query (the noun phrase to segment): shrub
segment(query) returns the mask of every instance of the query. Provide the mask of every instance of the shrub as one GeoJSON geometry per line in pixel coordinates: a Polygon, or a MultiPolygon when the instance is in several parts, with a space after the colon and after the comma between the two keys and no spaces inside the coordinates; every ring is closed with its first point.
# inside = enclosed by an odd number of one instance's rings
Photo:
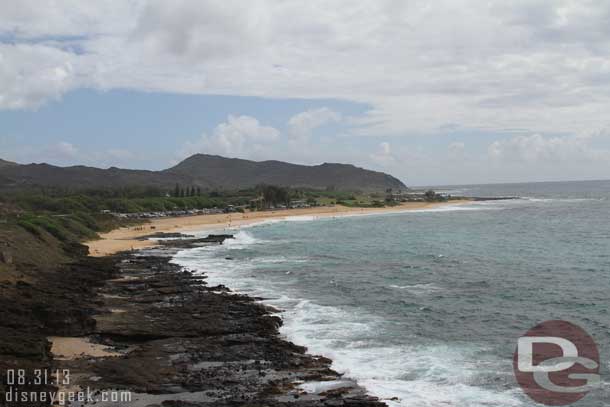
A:
{"type": "Polygon", "coordinates": [[[97,235],[93,230],[89,229],[86,225],[68,217],[61,218],[62,226],[74,235],[79,238],[93,238],[97,235]]]}
{"type": "Polygon", "coordinates": [[[63,228],[57,225],[54,221],[49,218],[45,216],[34,218],[30,221],[38,226],[39,226],[45,230],[56,238],[61,241],[67,241],[69,238],[67,231],[63,228]]]}
{"type": "Polygon", "coordinates": [[[99,230],[98,222],[96,220],[93,216],[87,213],[83,212],[77,212],[72,215],[75,220],[81,223],[87,227],[88,229],[95,230],[95,231],[99,230]]]}
{"type": "Polygon", "coordinates": [[[29,221],[24,219],[21,219],[16,223],[28,232],[37,237],[41,237],[41,232],[39,228],[36,225],[29,221]]]}

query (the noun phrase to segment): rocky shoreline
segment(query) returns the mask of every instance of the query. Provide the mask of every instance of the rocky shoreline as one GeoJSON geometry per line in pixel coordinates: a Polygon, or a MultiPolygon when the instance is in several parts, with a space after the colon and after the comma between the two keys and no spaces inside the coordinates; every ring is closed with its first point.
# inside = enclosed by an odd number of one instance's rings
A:
{"type": "MultiPolygon", "coordinates": [[[[32,345],[43,351],[30,355],[28,364],[46,368],[70,370],[70,383],[61,390],[89,388],[93,392],[96,406],[116,406],[117,402],[103,401],[96,396],[111,389],[130,392],[130,400],[119,405],[168,407],[183,406],[343,406],[380,407],[386,405],[369,395],[354,382],[344,378],[330,368],[331,360],[307,354],[306,349],[282,339],[278,330],[282,322],[273,309],[266,307],[250,297],[232,293],[224,286],[210,287],[205,284],[205,276],[199,276],[170,262],[172,254],[184,248],[207,244],[220,244],[231,236],[219,235],[201,239],[185,239],[169,240],[161,247],[100,258],[83,257],[82,261],[69,265],[44,297],[48,307],[55,303],[56,314],[47,319],[31,314],[32,321],[48,321],[31,333],[32,345]],[[45,337],[50,337],[53,347],[51,353],[45,337]]],[[[21,287],[21,294],[35,298],[39,286],[21,287]]],[[[13,366],[21,367],[29,355],[24,356],[13,366]]]]}

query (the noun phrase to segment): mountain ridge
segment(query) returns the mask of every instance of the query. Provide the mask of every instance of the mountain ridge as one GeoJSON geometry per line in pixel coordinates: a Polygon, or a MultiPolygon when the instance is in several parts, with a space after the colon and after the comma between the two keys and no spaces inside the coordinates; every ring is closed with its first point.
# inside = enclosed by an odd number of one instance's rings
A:
{"type": "Polygon", "coordinates": [[[164,188],[171,188],[176,184],[198,186],[204,189],[242,189],[264,184],[301,188],[351,190],[384,190],[388,188],[406,189],[406,185],[396,178],[386,173],[364,169],[351,164],[327,163],[316,165],[306,165],[294,164],[277,160],[255,161],[237,158],[228,158],[215,155],[196,154],[171,167],[160,171],[124,169],[114,167],[104,169],[81,165],[61,167],[44,163],[38,164],[18,164],[0,159],[0,187],[8,188],[13,187],[46,186],[72,188],[104,188],[138,186],[150,186],[164,188]]]}
{"type": "Polygon", "coordinates": [[[8,166],[18,165],[20,165],[14,162],[1,159],[0,160],[0,168],[8,166]]]}

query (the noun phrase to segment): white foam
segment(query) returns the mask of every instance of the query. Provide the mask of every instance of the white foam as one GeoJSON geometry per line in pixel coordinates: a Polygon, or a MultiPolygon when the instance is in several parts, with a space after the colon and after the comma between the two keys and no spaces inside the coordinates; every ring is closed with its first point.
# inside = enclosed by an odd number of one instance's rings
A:
{"type": "Polygon", "coordinates": [[[305,263],[309,261],[309,259],[300,257],[276,256],[271,256],[269,257],[257,257],[256,259],[252,259],[252,262],[256,264],[270,264],[291,263],[305,263]]]}
{"type": "Polygon", "coordinates": [[[245,248],[251,245],[258,244],[264,244],[266,241],[256,238],[246,231],[241,230],[234,234],[234,239],[226,239],[223,243],[223,247],[231,249],[238,249],[245,248]]]}
{"type": "Polygon", "coordinates": [[[461,195],[465,193],[467,191],[472,190],[469,188],[462,188],[458,189],[435,189],[435,190],[438,194],[451,195],[461,195]]]}
{"type": "MultiPolygon", "coordinates": [[[[497,208],[485,207],[476,202],[466,204],[460,204],[418,209],[399,209],[380,212],[351,213],[341,214],[336,216],[337,218],[341,218],[377,216],[386,216],[400,214],[409,214],[432,213],[439,213],[463,211],[477,211],[484,210],[503,209],[501,208],[497,208]]],[[[325,219],[324,217],[319,219],[325,219]]]]}
{"type": "Polygon", "coordinates": [[[516,407],[525,405],[518,397],[517,391],[493,392],[487,391],[483,388],[461,384],[449,385],[436,383],[424,380],[403,381],[399,380],[362,380],[359,382],[368,389],[374,389],[369,392],[379,397],[390,407],[434,407],[441,406],[464,407],[488,407],[492,406],[505,407],[516,407]],[[388,397],[382,395],[393,395],[388,397]]]}
{"type": "Polygon", "coordinates": [[[333,381],[315,381],[302,383],[298,387],[304,391],[308,393],[312,393],[317,394],[331,390],[347,387],[353,386],[352,382],[345,380],[335,380],[333,381]]]}
{"type": "Polygon", "coordinates": [[[528,197],[524,197],[524,199],[530,202],[573,202],[596,201],[602,201],[606,199],[604,198],[540,198],[528,197]]]}
{"type": "Polygon", "coordinates": [[[310,221],[315,220],[319,218],[318,216],[304,215],[301,215],[297,216],[288,216],[282,219],[285,221],[290,222],[295,222],[310,221]]]}
{"type": "Polygon", "coordinates": [[[443,289],[431,283],[424,283],[426,284],[400,285],[390,285],[391,288],[408,291],[410,293],[417,295],[422,295],[440,291],[443,289]]]}
{"type": "Polygon", "coordinates": [[[440,405],[453,406],[522,406],[517,396],[510,392],[501,392],[472,385],[479,368],[474,355],[478,348],[452,347],[441,345],[409,346],[405,345],[379,346],[379,340],[358,340],[377,331],[379,322],[370,316],[348,312],[332,307],[321,306],[309,301],[301,301],[292,309],[283,314],[285,322],[281,332],[295,343],[307,346],[311,353],[323,355],[333,360],[333,368],[362,385],[373,395],[385,400],[391,406],[427,407],[440,405]]]}
{"type": "Polygon", "coordinates": [[[238,230],[275,224],[285,222],[300,222],[323,221],[333,220],[341,218],[363,217],[374,216],[383,216],[412,213],[414,214],[421,213],[441,213],[445,212],[466,211],[488,210],[495,209],[503,209],[501,208],[491,208],[485,207],[485,204],[494,203],[496,206],[498,202],[507,202],[505,201],[482,201],[480,202],[473,202],[466,204],[455,204],[449,203],[446,205],[430,208],[414,209],[391,209],[378,212],[364,212],[360,213],[356,212],[331,213],[327,213],[319,215],[303,215],[287,216],[270,219],[266,219],[239,226],[231,227],[224,230],[238,230]]]}
{"type": "Polygon", "coordinates": [[[406,212],[420,213],[441,212],[471,211],[487,210],[491,210],[494,208],[484,207],[473,202],[473,204],[466,204],[458,206],[445,206],[433,208],[421,209],[414,210],[406,212]]]}
{"type": "MultiPolygon", "coordinates": [[[[476,352],[481,351],[475,344],[449,346],[441,344],[409,345],[403,340],[396,345],[380,339],[386,322],[382,317],[368,314],[359,308],[344,308],[318,304],[312,300],[300,298],[296,291],[277,286],[272,279],[257,277],[256,267],[260,262],[279,263],[303,260],[280,255],[260,258],[241,258],[237,260],[227,260],[235,250],[242,250],[265,241],[245,231],[239,231],[234,240],[228,239],[224,245],[194,248],[178,252],[172,261],[206,275],[210,286],[223,284],[235,291],[265,298],[265,303],[282,310],[284,322],[280,332],[293,342],[307,347],[309,352],[330,358],[333,362],[332,368],[344,374],[348,378],[355,379],[372,394],[382,399],[390,406],[429,407],[441,405],[458,407],[521,406],[522,402],[514,391],[506,391],[477,386],[476,377],[480,369],[476,352]]],[[[414,284],[391,287],[421,295],[443,289],[432,284],[414,284]]],[[[322,388],[316,383],[307,383],[302,388],[309,392],[318,392],[322,388]]]]}

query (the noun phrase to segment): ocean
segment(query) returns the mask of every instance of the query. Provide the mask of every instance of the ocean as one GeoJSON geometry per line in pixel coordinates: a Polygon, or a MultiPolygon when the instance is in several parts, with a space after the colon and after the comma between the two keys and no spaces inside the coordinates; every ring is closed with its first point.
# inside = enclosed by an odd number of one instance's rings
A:
{"type": "Polygon", "coordinates": [[[539,322],[555,319],[569,320],[585,329],[595,340],[600,350],[602,382],[575,406],[610,406],[610,193],[610,181],[573,182],[436,187],[455,195],[482,196],[520,196],[518,200],[474,202],[464,205],[398,213],[330,218],[298,217],[233,230],[237,237],[221,246],[195,248],[179,252],[172,261],[207,275],[209,285],[223,284],[237,292],[261,297],[263,302],[282,310],[282,334],[292,341],[333,360],[333,368],[358,381],[369,393],[386,400],[389,406],[536,406],[518,386],[513,375],[512,360],[518,337],[539,322]]]}

